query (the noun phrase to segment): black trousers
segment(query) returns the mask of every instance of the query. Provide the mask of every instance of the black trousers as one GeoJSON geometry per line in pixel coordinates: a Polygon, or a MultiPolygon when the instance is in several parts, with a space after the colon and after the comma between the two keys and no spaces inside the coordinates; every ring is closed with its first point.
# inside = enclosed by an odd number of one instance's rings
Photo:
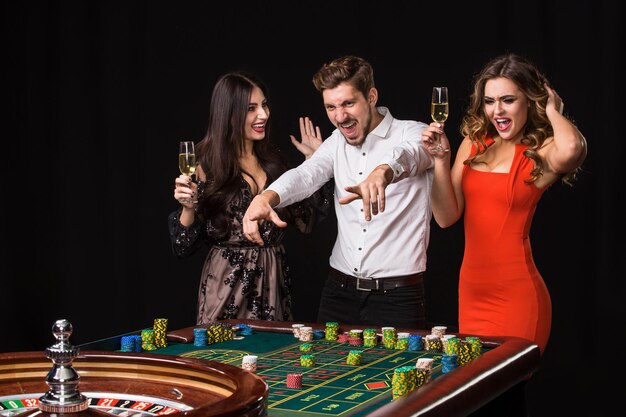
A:
{"type": "Polygon", "coordinates": [[[422,329],[426,329],[424,283],[402,287],[388,291],[363,291],[349,286],[345,286],[331,278],[328,278],[323,288],[317,318],[317,323],[335,322],[354,325],[422,329]]]}

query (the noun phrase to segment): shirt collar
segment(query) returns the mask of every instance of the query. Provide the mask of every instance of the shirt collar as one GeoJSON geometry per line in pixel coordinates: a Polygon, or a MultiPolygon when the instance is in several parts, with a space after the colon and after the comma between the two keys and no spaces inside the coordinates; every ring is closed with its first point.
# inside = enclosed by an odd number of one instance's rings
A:
{"type": "Polygon", "coordinates": [[[377,111],[385,117],[383,119],[375,129],[371,131],[368,135],[375,135],[383,139],[387,138],[392,125],[393,118],[388,108],[381,106],[376,108],[377,111]]]}

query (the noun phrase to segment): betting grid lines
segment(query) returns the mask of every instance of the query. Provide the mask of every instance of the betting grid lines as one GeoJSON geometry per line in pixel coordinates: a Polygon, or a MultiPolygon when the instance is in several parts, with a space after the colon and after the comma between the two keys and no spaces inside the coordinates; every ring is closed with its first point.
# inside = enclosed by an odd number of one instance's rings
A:
{"type": "MultiPolygon", "coordinates": [[[[289,416],[296,412],[301,416],[311,415],[340,416],[360,416],[372,411],[380,401],[391,401],[391,381],[394,369],[403,366],[414,366],[419,357],[430,357],[434,359],[433,375],[439,372],[441,367],[441,356],[422,351],[416,351],[385,349],[381,346],[370,348],[322,340],[309,341],[313,346],[310,352],[299,351],[300,342],[269,352],[258,355],[256,374],[262,377],[269,386],[268,411],[271,417],[289,416]],[[291,373],[302,373],[302,388],[292,389],[286,387],[286,376],[291,373]],[[363,351],[361,365],[347,365],[346,360],[351,349],[363,351]],[[311,367],[300,366],[300,357],[304,354],[313,354],[315,358],[315,365],[311,367]],[[367,408],[361,410],[365,403],[367,408]]],[[[213,360],[239,366],[244,355],[255,353],[232,350],[205,349],[182,354],[181,356],[213,360]]]]}

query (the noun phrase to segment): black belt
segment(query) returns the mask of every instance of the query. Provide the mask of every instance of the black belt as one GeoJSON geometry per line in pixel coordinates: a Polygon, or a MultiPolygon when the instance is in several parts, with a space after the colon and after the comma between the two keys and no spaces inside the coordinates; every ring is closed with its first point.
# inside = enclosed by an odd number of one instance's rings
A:
{"type": "Polygon", "coordinates": [[[345,274],[331,267],[329,273],[329,277],[347,287],[354,288],[363,291],[376,291],[380,290],[385,291],[407,286],[421,284],[423,281],[424,272],[403,276],[380,278],[361,278],[345,274]]]}

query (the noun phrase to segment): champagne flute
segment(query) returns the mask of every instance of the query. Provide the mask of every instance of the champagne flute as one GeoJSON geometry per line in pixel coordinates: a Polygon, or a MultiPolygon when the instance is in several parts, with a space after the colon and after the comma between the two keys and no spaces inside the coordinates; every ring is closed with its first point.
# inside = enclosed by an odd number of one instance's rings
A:
{"type": "MultiPolygon", "coordinates": [[[[433,87],[432,93],[431,110],[431,116],[434,122],[443,123],[447,120],[449,112],[448,95],[448,91],[447,87],[443,86],[444,87],[433,87]]],[[[437,152],[448,152],[450,149],[444,149],[439,142],[437,143],[434,149],[437,152]]]]}
{"type": "MultiPolygon", "coordinates": [[[[181,141],[179,147],[179,169],[181,173],[190,177],[194,175],[196,167],[195,148],[193,141],[181,141]]],[[[198,203],[190,199],[185,199],[180,201],[183,203],[198,203]]]]}

